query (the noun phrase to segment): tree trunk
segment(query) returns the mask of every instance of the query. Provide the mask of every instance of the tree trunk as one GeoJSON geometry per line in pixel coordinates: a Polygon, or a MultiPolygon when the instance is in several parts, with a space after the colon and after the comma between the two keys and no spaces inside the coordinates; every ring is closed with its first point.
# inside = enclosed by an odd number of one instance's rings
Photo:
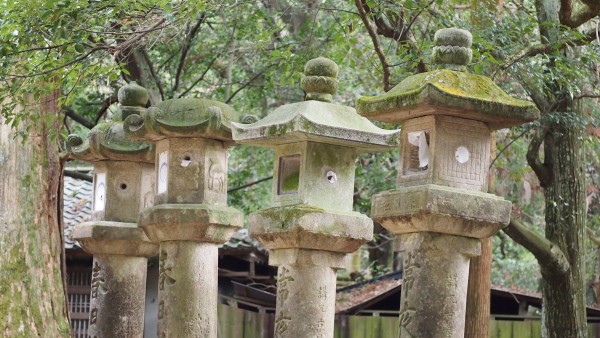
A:
{"type": "Polygon", "coordinates": [[[61,210],[60,205],[62,194],[60,185],[62,170],[58,155],[58,142],[49,135],[50,130],[57,131],[57,125],[48,124],[46,118],[56,113],[56,96],[44,97],[45,103],[32,105],[40,109],[31,114],[40,117],[36,122],[22,122],[20,128],[27,124],[31,127],[26,132],[29,138],[23,143],[21,138],[14,138],[14,132],[0,119],[0,337],[68,337],[70,332],[64,284],[64,249],[61,210]]]}
{"type": "Polygon", "coordinates": [[[585,207],[584,137],[583,128],[580,123],[564,117],[562,123],[553,125],[544,140],[545,157],[551,159],[551,184],[545,187],[545,215],[546,227],[545,232],[546,238],[556,245],[564,254],[569,262],[571,268],[565,273],[561,274],[548,271],[542,267],[544,304],[543,309],[543,329],[544,337],[587,337],[583,257],[584,249],[584,235],[586,218],[585,207]]]}
{"type": "MultiPolygon", "coordinates": [[[[544,164],[535,166],[536,172],[544,188],[545,204],[545,237],[560,250],[569,263],[569,269],[565,272],[561,273],[547,267],[544,261],[540,262],[541,271],[543,279],[542,288],[543,295],[542,332],[543,337],[557,338],[568,337],[579,338],[587,337],[587,331],[583,257],[586,216],[584,130],[577,111],[571,115],[566,112],[576,110],[567,93],[561,92],[559,83],[550,82],[546,85],[551,91],[546,97],[554,97],[554,105],[558,108],[553,112],[543,112],[555,114],[553,118],[542,118],[542,126],[546,131],[543,141],[544,157],[544,164]]],[[[559,0],[535,0],[536,8],[542,42],[557,43],[560,39],[560,31],[557,27],[560,23],[559,13],[561,6],[559,0]]],[[[549,67],[553,67],[551,55],[549,67]]]]}

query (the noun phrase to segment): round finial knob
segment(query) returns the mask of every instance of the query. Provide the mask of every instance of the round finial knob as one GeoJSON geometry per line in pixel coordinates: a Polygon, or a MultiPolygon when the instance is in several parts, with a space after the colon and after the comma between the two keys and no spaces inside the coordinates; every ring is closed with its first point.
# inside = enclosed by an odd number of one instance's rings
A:
{"type": "Polygon", "coordinates": [[[338,67],[334,61],[323,57],[318,57],[307,62],[305,66],[305,76],[301,81],[301,86],[306,93],[306,100],[315,100],[329,102],[332,100],[332,96],[337,90],[339,82],[337,79],[338,67]]]}
{"type": "Polygon", "coordinates": [[[472,42],[472,36],[470,32],[465,30],[454,28],[439,29],[434,36],[434,42],[435,46],[432,54],[433,62],[448,69],[465,71],[472,58],[472,52],[471,48],[472,42]]]}
{"type": "Polygon", "coordinates": [[[148,101],[149,97],[148,91],[143,87],[137,84],[135,81],[132,81],[127,84],[119,89],[118,94],[118,99],[119,103],[123,106],[130,106],[145,107],[148,101]]]}

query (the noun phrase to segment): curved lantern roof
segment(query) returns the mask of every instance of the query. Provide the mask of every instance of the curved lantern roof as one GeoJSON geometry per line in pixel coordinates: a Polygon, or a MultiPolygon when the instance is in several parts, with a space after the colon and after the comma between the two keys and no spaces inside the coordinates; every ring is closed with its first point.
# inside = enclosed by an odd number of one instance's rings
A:
{"type": "Polygon", "coordinates": [[[384,130],[374,125],[367,119],[357,114],[355,109],[351,107],[330,103],[332,96],[337,90],[338,82],[337,78],[338,67],[333,61],[322,57],[308,61],[305,67],[305,76],[300,84],[306,93],[306,101],[284,105],[278,108],[262,119],[254,123],[248,124],[233,123],[233,137],[237,143],[270,147],[278,145],[303,141],[309,141],[346,146],[356,148],[360,151],[373,151],[386,150],[398,144],[398,130],[384,130]]]}
{"type": "Polygon", "coordinates": [[[156,141],[164,138],[193,137],[215,139],[225,141],[231,141],[231,122],[239,120],[239,114],[230,106],[221,102],[206,99],[192,98],[181,98],[164,101],[148,109],[140,114],[133,114],[127,117],[124,122],[124,127],[129,137],[140,140],[149,140],[156,141]]]}
{"type": "Polygon", "coordinates": [[[466,72],[466,66],[471,60],[471,35],[468,31],[451,28],[437,31],[434,39],[433,62],[444,68],[410,76],[386,93],[372,97],[364,96],[357,100],[357,109],[361,115],[377,120],[397,123],[405,120],[427,115],[448,115],[485,122],[494,130],[522,124],[539,118],[539,112],[533,103],[511,97],[495,84],[490,78],[466,72]]]}
{"type": "Polygon", "coordinates": [[[132,82],[120,88],[118,96],[121,105],[113,120],[100,123],[90,130],[86,137],[82,137],[78,135],[69,135],[67,145],[68,150],[74,158],[91,162],[108,160],[119,161],[128,161],[154,163],[154,147],[146,143],[130,139],[126,134],[124,130],[121,118],[133,112],[137,113],[146,109],[144,107],[148,100],[148,94],[146,90],[134,82],[132,82]]]}

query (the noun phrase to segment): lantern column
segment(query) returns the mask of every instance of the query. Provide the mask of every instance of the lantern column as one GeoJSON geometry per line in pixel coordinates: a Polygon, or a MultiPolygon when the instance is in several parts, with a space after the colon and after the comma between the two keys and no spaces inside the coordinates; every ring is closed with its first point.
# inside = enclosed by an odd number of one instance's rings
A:
{"type": "Polygon", "coordinates": [[[357,103],[357,109],[363,116],[382,121],[402,124],[399,171],[396,190],[377,194],[372,201],[372,217],[397,236],[397,250],[403,252],[404,270],[400,317],[400,337],[441,338],[450,337],[463,338],[464,331],[469,265],[470,258],[480,254],[480,239],[490,236],[509,223],[511,203],[499,197],[486,193],[489,162],[490,135],[493,130],[521,124],[537,119],[540,114],[532,103],[512,98],[493,83],[489,78],[469,73],[465,69],[471,58],[471,33],[453,27],[436,32],[434,40],[433,61],[440,69],[408,77],[387,93],[373,97],[361,97],[357,103]]]}
{"type": "Polygon", "coordinates": [[[159,295],[158,332],[160,337],[200,337],[217,338],[218,262],[218,245],[227,241],[243,223],[243,213],[227,206],[227,147],[232,144],[230,127],[231,121],[239,119],[237,113],[228,105],[215,101],[191,98],[164,101],[139,115],[131,115],[125,121],[125,129],[130,137],[155,144],[157,181],[155,193],[155,205],[142,211],[137,223],[152,241],[160,243],[159,266],[159,295]]]}
{"type": "Polygon", "coordinates": [[[68,144],[69,150],[74,158],[94,162],[94,192],[92,220],[76,225],[72,237],[77,240],[85,251],[94,255],[92,272],[89,333],[91,337],[143,337],[147,264],[147,258],[158,255],[158,246],[150,241],[136,223],[138,211],[153,204],[154,164],[154,148],[144,143],[132,141],[126,138],[123,129],[122,118],[133,113],[138,114],[143,111],[149,96],[144,89],[133,82],[121,88],[118,94],[120,107],[112,121],[99,124],[90,131],[86,139],[73,135],[69,136],[68,144]]]}
{"type": "Polygon", "coordinates": [[[263,119],[251,124],[234,124],[233,134],[235,142],[275,148],[275,160],[272,208],[262,210],[249,216],[249,232],[264,246],[270,250],[270,264],[278,267],[278,288],[275,323],[275,337],[302,338],[332,338],[334,333],[336,281],[336,269],[341,268],[345,254],[356,251],[364,243],[372,238],[373,226],[371,218],[352,211],[354,187],[355,159],[358,153],[386,150],[397,145],[398,130],[389,131],[378,128],[364,118],[359,116],[353,108],[330,103],[338,85],[337,75],[338,67],[332,60],[317,57],[306,64],[302,87],[307,94],[306,101],[282,106],[272,112],[263,119]]]}

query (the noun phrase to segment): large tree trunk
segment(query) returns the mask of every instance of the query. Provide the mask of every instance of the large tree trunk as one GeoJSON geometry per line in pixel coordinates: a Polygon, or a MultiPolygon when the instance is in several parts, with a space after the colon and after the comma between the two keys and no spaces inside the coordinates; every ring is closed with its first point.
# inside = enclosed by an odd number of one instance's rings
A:
{"type": "Polygon", "coordinates": [[[584,137],[583,128],[580,124],[567,118],[561,124],[553,124],[549,132],[544,139],[545,156],[551,158],[551,165],[549,169],[552,179],[549,185],[545,186],[545,202],[546,237],[563,252],[569,263],[570,269],[565,273],[559,273],[542,268],[544,305],[543,310],[543,326],[545,333],[544,337],[587,337],[585,305],[584,268],[583,256],[584,250],[584,235],[586,218],[585,207],[584,137]]]}
{"type": "MultiPolygon", "coordinates": [[[[576,110],[567,93],[561,92],[559,84],[550,82],[546,87],[553,91],[546,97],[554,97],[553,106],[557,107],[556,111],[543,113],[557,115],[553,118],[542,118],[543,138],[544,155],[543,164],[528,159],[544,188],[545,202],[545,237],[559,250],[569,263],[569,269],[563,272],[551,268],[542,260],[540,264],[543,280],[543,316],[542,331],[544,337],[587,337],[586,320],[583,253],[586,216],[585,174],[584,129],[577,112],[572,115],[566,112],[576,110]]],[[[559,0],[536,0],[536,7],[542,42],[557,43],[560,39],[559,23],[561,6],[559,0]]]]}
{"type": "Polygon", "coordinates": [[[32,114],[40,117],[37,123],[27,122],[31,128],[27,132],[28,137],[26,141],[14,137],[14,132],[0,120],[0,337],[69,337],[69,326],[66,297],[64,290],[63,266],[64,248],[61,221],[60,202],[61,194],[60,183],[62,170],[58,155],[58,142],[49,135],[49,130],[56,130],[56,126],[45,124],[45,117],[56,112],[55,97],[46,97],[47,104],[33,105],[39,108],[32,114]]]}

